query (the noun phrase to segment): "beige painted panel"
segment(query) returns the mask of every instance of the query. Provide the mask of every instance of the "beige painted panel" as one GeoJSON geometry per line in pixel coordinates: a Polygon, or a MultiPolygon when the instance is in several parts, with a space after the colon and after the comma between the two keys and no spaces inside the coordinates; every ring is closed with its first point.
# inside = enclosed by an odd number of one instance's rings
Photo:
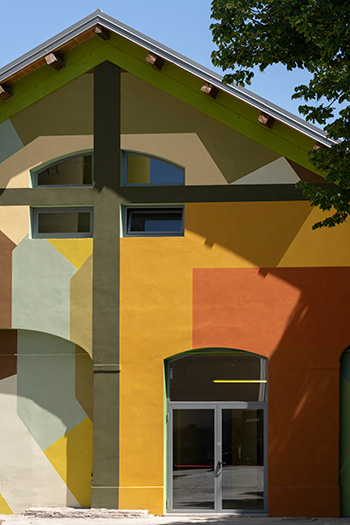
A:
{"type": "Polygon", "coordinates": [[[0,206],[0,230],[17,245],[27,235],[29,231],[29,206],[0,206]]]}
{"type": "Polygon", "coordinates": [[[226,180],[206,148],[196,133],[153,133],[147,134],[122,135],[121,144],[122,149],[127,149],[146,153],[164,158],[185,167],[185,185],[218,185],[227,184],[226,180]]]}
{"type": "Polygon", "coordinates": [[[300,179],[296,173],[285,158],[282,157],[274,161],[231,183],[235,185],[248,184],[296,184],[300,179]]]}
{"type": "Polygon", "coordinates": [[[30,170],[39,165],[52,159],[85,149],[89,149],[93,147],[93,135],[77,135],[75,136],[41,136],[36,139],[6,160],[0,164],[0,187],[17,188],[28,188],[30,185],[30,170]]]}

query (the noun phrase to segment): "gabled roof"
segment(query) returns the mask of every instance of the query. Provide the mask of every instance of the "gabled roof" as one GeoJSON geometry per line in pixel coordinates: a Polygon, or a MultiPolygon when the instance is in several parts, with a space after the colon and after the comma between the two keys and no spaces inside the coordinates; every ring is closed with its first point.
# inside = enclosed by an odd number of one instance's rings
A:
{"type": "Polygon", "coordinates": [[[121,36],[170,62],[184,70],[213,85],[222,91],[227,93],[282,122],[288,126],[325,145],[330,145],[334,142],[329,140],[324,132],[311,124],[244,88],[232,85],[222,84],[222,76],[212,71],[137,31],[97,9],[96,11],[7,65],[0,69],[0,82],[9,85],[45,64],[44,57],[51,52],[59,52],[64,53],[94,35],[94,28],[99,25],[121,36]]]}

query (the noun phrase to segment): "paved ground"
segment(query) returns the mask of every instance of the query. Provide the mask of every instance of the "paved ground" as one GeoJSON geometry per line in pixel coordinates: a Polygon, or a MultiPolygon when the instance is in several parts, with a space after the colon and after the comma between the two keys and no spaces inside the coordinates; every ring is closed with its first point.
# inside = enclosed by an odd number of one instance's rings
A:
{"type": "Polygon", "coordinates": [[[90,517],[82,518],[76,518],[68,517],[64,518],[44,517],[38,517],[18,515],[0,515],[0,524],[3,519],[2,525],[103,525],[184,525],[188,524],[203,525],[304,525],[308,523],[318,525],[350,525],[350,518],[282,518],[274,518],[251,516],[252,517],[215,515],[209,516],[178,516],[180,515],[150,517],[144,518],[94,518],[90,517]]]}

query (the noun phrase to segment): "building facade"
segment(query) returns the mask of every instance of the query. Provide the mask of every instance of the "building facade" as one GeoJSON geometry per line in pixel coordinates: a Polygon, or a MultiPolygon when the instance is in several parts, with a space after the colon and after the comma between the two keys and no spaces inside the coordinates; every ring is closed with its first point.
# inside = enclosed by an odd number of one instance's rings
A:
{"type": "Polygon", "coordinates": [[[294,186],[299,179],[322,185],[325,181],[313,171],[307,155],[314,145],[328,147],[330,143],[322,132],[245,90],[222,84],[216,75],[98,11],[0,70],[0,283],[0,415],[1,419],[0,513],[18,512],[31,506],[69,506],[147,509],[156,514],[167,512],[262,512],[274,516],[336,516],[349,513],[349,421],[350,263],[349,224],[312,232],[312,225],[322,217],[294,186]]]}

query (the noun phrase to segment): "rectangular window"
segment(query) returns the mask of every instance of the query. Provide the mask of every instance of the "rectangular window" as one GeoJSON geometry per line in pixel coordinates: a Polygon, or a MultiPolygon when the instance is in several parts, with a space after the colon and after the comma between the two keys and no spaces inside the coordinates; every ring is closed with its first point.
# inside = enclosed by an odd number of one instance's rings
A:
{"type": "Polygon", "coordinates": [[[92,237],[92,208],[37,208],[32,210],[32,238],[77,238],[92,237]]]}
{"type": "Polygon", "coordinates": [[[125,211],[125,226],[124,230],[126,236],[182,236],[184,233],[184,208],[178,206],[176,207],[127,207],[125,211]]]}

